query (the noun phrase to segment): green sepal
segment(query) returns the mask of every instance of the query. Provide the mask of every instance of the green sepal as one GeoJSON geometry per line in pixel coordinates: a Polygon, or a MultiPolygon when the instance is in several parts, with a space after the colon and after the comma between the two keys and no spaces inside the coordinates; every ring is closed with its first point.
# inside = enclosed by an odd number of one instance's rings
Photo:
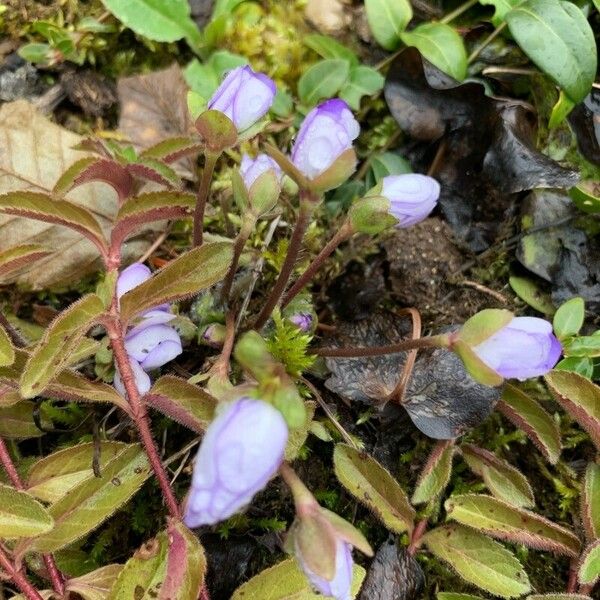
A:
{"type": "Polygon", "coordinates": [[[458,334],[458,338],[467,344],[472,347],[479,345],[511,322],[514,317],[513,313],[504,309],[484,309],[466,321],[463,325],[458,334]]]}
{"type": "Polygon", "coordinates": [[[310,181],[310,189],[315,192],[320,194],[330,190],[336,188],[346,181],[356,170],[357,159],[356,154],[353,148],[349,148],[338,157],[329,168],[315,178],[310,181]]]}
{"type": "Polygon", "coordinates": [[[391,204],[389,200],[382,196],[366,196],[351,205],[348,216],[352,225],[353,230],[357,232],[371,234],[378,234],[397,224],[398,220],[389,212],[391,204]]]}
{"type": "Polygon", "coordinates": [[[504,381],[502,376],[489,367],[479,358],[470,345],[461,339],[457,339],[452,345],[452,349],[461,359],[469,375],[476,381],[484,385],[495,387],[501,385],[504,381]]]}
{"type": "Polygon", "coordinates": [[[225,114],[220,111],[214,110],[207,110],[198,117],[195,123],[196,128],[206,145],[207,150],[215,154],[220,154],[225,150],[232,147],[237,143],[238,133],[234,123],[225,114]]]}

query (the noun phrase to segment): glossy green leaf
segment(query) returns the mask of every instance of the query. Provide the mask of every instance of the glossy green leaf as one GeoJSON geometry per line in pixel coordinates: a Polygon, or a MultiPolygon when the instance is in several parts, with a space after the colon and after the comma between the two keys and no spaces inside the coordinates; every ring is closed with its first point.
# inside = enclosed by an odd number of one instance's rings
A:
{"type": "Polygon", "coordinates": [[[492,5],[496,8],[493,16],[491,20],[493,24],[497,27],[503,22],[505,18],[507,13],[513,8],[520,3],[521,0],[479,0],[479,3],[483,5],[492,5]]]}
{"type": "Polygon", "coordinates": [[[554,314],[555,309],[550,296],[540,288],[538,282],[531,278],[516,276],[509,277],[509,283],[514,292],[524,301],[530,306],[543,314],[550,316],[554,314]]]}
{"type": "Polygon", "coordinates": [[[493,537],[506,541],[523,544],[532,548],[549,551],[573,557],[578,556],[581,545],[577,536],[570,531],[533,512],[518,508],[490,496],[473,494],[450,497],[445,504],[448,518],[481,531],[493,537]]]}
{"type": "Polygon", "coordinates": [[[106,599],[116,580],[123,568],[123,565],[117,564],[110,564],[75,578],[68,579],[65,586],[66,591],[78,595],[83,600],[106,600],[106,599]]]}
{"type": "Polygon", "coordinates": [[[373,35],[378,43],[384,48],[388,50],[394,50],[399,46],[401,39],[401,35],[412,18],[413,14],[411,3],[407,0],[365,0],[365,5],[368,23],[373,35]]]}
{"type": "Polygon", "coordinates": [[[588,541],[592,541],[596,539],[600,539],[600,465],[595,463],[589,463],[586,470],[583,485],[581,501],[581,507],[582,519],[588,541]]]}
{"type": "Polygon", "coordinates": [[[334,468],[337,478],[348,491],[360,502],[369,508],[384,524],[391,531],[398,533],[406,531],[413,531],[415,512],[411,506],[406,495],[394,477],[372,457],[344,444],[338,444],[334,451],[334,468]]]}
{"type": "Polygon", "coordinates": [[[350,71],[350,65],[348,61],[344,59],[327,59],[318,62],[305,71],[298,82],[298,92],[300,100],[306,105],[311,107],[317,104],[320,100],[334,97],[342,88],[346,83],[348,79],[350,71]]]}
{"type": "Polygon", "coordinates": [[[56,375],[68,365],[71,353],[77,350],[78,344],[82,338],[105,310],[104,306],[100,298],[94,294],[88,294],[67,308],[55,319],[29,357],[20,381],[20,393],[25,398],[31,398],[39,395],[56,375]]]}
{"type": "Polygon", "coordinates": [[[580,561],[578,573],[579,582],[584,585],[596,584],[600,577],[600,538],[586,548],[580,561]]]}
{"type": "Polygon", "coordinates": [[[460,448],[463,458],[473,472],[483,478],[487,488],[496,497],[518,507],[533,507],[535,503],[533,492],[526,477],[514,467],[505,461],[500,459],[491,452],[471,444],[463,444],[460,448]]]}
{"type": "Polygon", "coordinates": [[[120,573],[109,595],[104,598],[108,600],[190,600],[198,598],[206,570],[206,561],[203,549],[197,537],[181,523],[173,520],[169,524],[166,531],[159,533],[157,537],[144,544],[126,564],[120,573]]]}
{"type": "Polygon", "coordinates": [[[53,519],[45,508],[29,494],[6,485],[0,484],[0,538],[11,539],[34,537],[46,533],[51,530],[54,524],[53,519]]]}
{"type": "Polygon", "coordinates": [[[324,59],[345,59],[353,65],[359,65],[359,59],[355,52],[339,42],[334,38],[330,36],[318,34],[310,34],[303,37],[304,44],[313,50],[324,59]]]}
{"type": "Polygon", "coordinates": [[[104,468],[101,477],[93,477],[85,480],[71,489],[69,493],[48,509],[55,522],[55,526],[52,531],[26,544],[27,550],[34,550],[42,552],[53,552],[71,544],[96,528],[122,506],[139,490],[150,474],[150,467],[146,455],[138,445],[128,445],[113,458],[104,468]]]}
{"type": "Polygon", "coordinates": [[[205,244],[181,255],[158,272],[149,280],[124,295],[121,299],[121,313],[124,319],[128,320],[136,314],[143,312],[164,303],[170,303],[193,295],[209,287],[223,278],[226,274],[233,256],[232,245],[228,242],[214,242],[205,244]]]}
{"type": "Polygon", "coordinates": [[[11,272],[43,258],[51,254],[51,251],[38,244],[25,244],[10,248],[0,252],[0,278],[11,272]]]}
{"type": "Polygon", "coordinates": [[[583,324],[585,316],[585,303],[583,298],[575,297],[562,304],[557,310],[553,319],[553,326],[555,334],[559,339],[563,339],[578,334],[583,324]]]}
{"type": "Polygon", "coordinates": [[[15,360],[15,352],[10,338],[7,333],[5,329],[0,325],[0,366],[8,366],[12,364],[15,360]]]}
{"type": "Polygon", "coordinates": [[[596,74],[597,54],[593,31],[581,10],[574,3],[557,0],[527,0],[507,13],[506,19],[511,33],[521,48],[538,67],[558,84],[574,103],[582,101],[590,91],[596,74]]]}
{"type": "Polygon", "coordinates": [[[366,96],[371,96],[382,90],[385,81],[384,77],[374,68],[362,65],[351,67],[349,75],[349,79],[341,90],[339,96],[348,103],[352,109],[358,111],[360,108],[362,98],[366,96]]]}
{"type": "Polygon", "coordinates": [[[454,455],[455,449],[452,441],[443,440],[437,443],[430,454],[426,463],[420,472],[419,479],[412,497],[412,504],[418,504],[429,502],[437,497],[445,490],[451,475],[452,459],[454,455]]]}
{"type": "MultiPolygon", "coordinates": [[[[233,593],[231,600],[322,600],[323,596],[312,591],[307,578],[299,568],[294,558],[289,558],[261,572],[245,583],[233,593]]],[[[351,597],[356,598],[366,574],[365,570],[361,566],[354,564],[353,569],[353,577],[351,589],[351,597]]]]}
{"type": "Polygon", "coordinates": [[[589,380],[577,373],[555,369],[545,376],[545,380],[553,396],[564,409],[587,431],[595,445],[600,449],[600,388],[589,380]]]}
{"type": "Polygon", "coordinates": [[[464,42],[455,29],[445,23],[437,22],[424,23],[409,31],[401,33],[401,40],[408,46],[414,46],[420,51],[424,58],[458,81],[462,81],[467,76],[467,56],[464,42]]]}
{"type": "Polygon", "coordinates": [[[600,189],[599,182],[595,180],[585,180],[569,190],[569,195],[578,209],[589,214],[596,214],[600,212],[600,189]]]}

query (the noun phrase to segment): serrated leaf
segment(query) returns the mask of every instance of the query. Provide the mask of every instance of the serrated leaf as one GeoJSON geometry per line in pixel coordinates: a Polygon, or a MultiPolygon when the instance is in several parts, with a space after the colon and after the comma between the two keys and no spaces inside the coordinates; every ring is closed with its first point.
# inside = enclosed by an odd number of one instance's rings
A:
{"type": "Polygon", "coordinates": [[[52,252],[37,244],[25,244],[13,247],[0,252],[0,278],[47,256],[52,252]]]}
{"type": "Polygon", "coordinates": [[[595,463],[589,463],[586,470],[583,485],[581,500],[581,507],[582,519],[588,541],[592,541],[596,539],[600,539],[600,465],[595,463]]]}
{"type": "Polygon", "coordinates": [[[159,378],[148,393],[143,397],[143,401],[149,406],[157,410],[195,432],[203,433],[213,418],[217,400],[198,386],[189,383],[185,380],[174,376],[167,375],[159,378]]]}
{"type": "Polygon", "coordinates": [[[100,298],[95,294],[88,294],[61,312],[48,329],[42,339],[33,350],[25,366],[20,382],[20,393],[25,398],[31,398],[39,395],[58,374],[62,370],[69,364],[71,353],[77,350],[79,342],[99,317],[106,310],[100,298]]]}
{"type": "Polygon", "coordinates": [[[203,549],[197,537],[193,534],[180,522],[171,521],[166,530],[140,548],[126,564],[122,570],[109,595],[104,598],[112,600],[189,600],[198,598],[206,569],[206,561],[203,549]]]}
{"type": "Polygon", "coordinates": [[[578,577],[580,584],[587,585],[594,585],[600,578],[600,538],[586,548],[580,560],[578,572],[578,577]]]}
{"type": "Polygon", "coordinates": [[[199,140],[185,136],[175,136],[162,141],[146,149],[140,153],[140,157],[154,158],[169,163],[176,161],[181,158],[187,156],[193,156],[201,152],[203,147],[199,140]]]}
{"type": "Polygon", "coordinates": [[[462,444],[460,450],[465,461],[473,472],[483,478],[486,486],[494,496],[512,505],[519,507],[535,507],[535,501],[531,487],[525,476],[507,462],[500,459],[491,452],[471,444],[462,444]]]}
{"type": "Polygon", "coordinates": [[[51,532],[28,542],[25,546],[26,550],[33,550],[41,552],[51,552],[61,549],[79,539],[97,527],[121,507],[139,490],[150,474],[150,467],[146,455],[138,445],[128,445],[111,460],[105,467],[100,478],[95,477],[87,479],[76,486],[65,496],[48,509],[55,522],[55,527],[51,532]]]}
{"type": "Polygon", "coordinates": [[[583,324],[585,316],[585,303],[583,298],[577,297],[569,300],[561,305],[557,310],[553,318],[553,328],[556,335],[560,340],[578,334],[583,324]]]}
{"type": "Polygon", "coordinates": [[[171,188],[181,188],[182,184],[181,180],[173,168],[161,161],[153,158],[143,156],[126,166],[127,171],[132,175],[137,178],[150,181],[171,188]]]}
{"type": "Polygon", "coordinates": [[[375,38],[380,45],[387,50],[395,50],[401,42],[401,35],[412,18],[413,14],[411,3],[407,0],[365,0],[365,7],[369,26],[375,38]]]}
{"type": "Polygon", "coordinates": [[[446,487],[450,478],[452,463],[452,459],[454,455],[455,449],[453,442],[445,440],[437,443],[434,447],[420,473],[416,487],[411,500],[413,504],[419,504],[431,501],[442,493],[446,487]]]}
{"type": "MultiPolygon", "coordinates": [[[[299,568],[295,559],[289,558],[261,572],[234,591],[231,600],[318,600],[324,597],[320,594],[314,593],[311,589],[308,580],[299,568]]],[[[361,566],[354,564],[353,569],[353,578],[351,588],[351,598],[356,598],[366,574],[365,570],[361,566]]]]}
{"type": "Polygon", "coordinates": [[[574,372],[559,370],[553,370],[545,376],[545,380],[552,394],[557,401],[589,434],[596,447],[600,449],[600,388],[588,379],[574,372]]]}
{"type": "Polygon", "coordinates": [[[448,518],[455,520],[462,524],[467,525],[499,539],[516,543],[520,543],[532,548],[549,551],[573,557],[579,556],[581,544],[576,535],[570,531],[533,512],[518,508],[490,496],[471,494],[450,497],[445,504],[448,518]]]}
{"type": "Polygon", "coordinates": [[[524,431],[535,445],[551,464],[556,464],[560,456],[561,450],[561,441],[559,428],[552,416],[545,411],[539,403],[512,384],[506,384],[503,390],[501,399],[497,407],[503,415],[524,431]]]}
{"type": "Polygon", "coordinates": [[[339,96],[348,103],[353,110],[360,110],[361,99],[365,96],[371,96],[382,90],[386,79],[374,68],[363,65],[351,67],[348,81],[340,91],[339,96]]]}
{"type": "MultiPolygon", "coordinates": [[[[54,503],[67,494],[73,488],[90,477],[94,477],[93,465],[96,443],[90,442],[57,451],[41,459],[32,466],[27,476],[26,485],[27,491],[32,495],[46,502],[54,503]]],[[[101,472],[111,460],[126,448],[126,444],[120,442],[100,441],[98,445],[98,465],[101,472]]]]}
{"type": "Polygon", "coordinates": [[[337,444],[334,451],[334,468],[337,478],[348,491],[360,502],[369,508],[384,524],[391,532],[400,533],[413,531],[415,512],[411,506],[406,495],[394,477],[373,458],[345,444],[337,444]]]}
{"type": "Polygon", "coordinates": [[[8,366],[12,364],[15,360],[15,352],[10,338],[4,328],[0,324],[0,366],[8,366]]]}
{"type": "Polygon", "coordinates": [[[431,552],[437,557],[449,563],[461,577],[480,588],[492,594],[506,598],[511,598],[521,596],[530,591],[531,587],[528,578],[519,561],[508,549],[478,532],[460,525],[447,525],[442,527],[438,527],[425,534],[423,541],[431,552]]]}
{"type": "Polygon", "coordinates": [[[158,272],[150,279],[127,293],[121,299],[121,315],[125,321],[137,314],[145,311],[164,303],[169,303],[188,297],[209,287],[223,278],[226,274],[232,259],[233,254],[232,245],[227,242],[206,243],[181,255],[158,272]]]}
{"type": "Polygon", "coordinates": [[[318,62],[305,71],[298,82],[298,93],[301,101],[309,107],[316,105],[320,100],[334,97],[344,85],[348,78],[350,70],[350,65],[348,61],[344,59],[327,59],[318,62]]]}
{"type": "Polygon", "coordinates": [[[68,579],[65,586],[66,591],[79,595],[82,600],[105,600],[123,568],[123,565],[117,564],[110,564],[85,574],[79,577],[68,579]]]}
{"type": "Polygon", "coordinates": [[[6,539],[13,539],[33,537],[46,533],[52,529],[54,521],[46,509],[36,500],[26,492],[17,490],[9,486],[0,484],[0,537],[6,539]]]}

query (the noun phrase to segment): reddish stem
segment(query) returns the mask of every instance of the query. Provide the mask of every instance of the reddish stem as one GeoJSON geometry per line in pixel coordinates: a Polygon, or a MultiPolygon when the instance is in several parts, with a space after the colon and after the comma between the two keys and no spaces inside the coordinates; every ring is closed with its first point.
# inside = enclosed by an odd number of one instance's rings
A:
{"type": "MultiPolygon", "coordinates": [[[[405,390],[413,370],[418,350],[413,348],[409,353],[404,366],[403,371],[397,385],[389,396],[389,400],[402,404],[405,390]]],[[[407,314],[411,316],[412,323],[411,340],[419,339],[421,335],[421,319],[419,311],[414,308],[408,308],[400,310],[396,313],[399,317],[407,314]]]]}
{"type": "Polygon", "coordinates": [[[422,519],[424,520],[419,521],[415,527],[412,534],[410,543],[407,549],[407,551],[410,555],[414,556],[419,547],[421,538],[422,538],[426,531],[428,522],[427,519],[422,519]]]}
{"type": "Polygon", "coordinates": [[[569,569],[569,576],[566,593],[569,594],[573,594],[577,592],[578,580],[578,559],[574,557],[571,561],[569,569]]]}
{"type": "Polygon", "coordinates": [[[194,216],[193,243],[194,247],[200,246],[203,241],[203,223],[206,204],[209,192],[215,165],[219,155],[207,152],[205,159],[205,163],[198,191],[194,216]]]}
{"type": "Polygon", "coordinates": [[[11,561],[4,549],[0,547],[0,567],[11,579],[23,594],[25,596],[30,600],[43,600],[42,596],[39,593],[28,580],[23,572],[17,569],[15,565],[11,561]]]}

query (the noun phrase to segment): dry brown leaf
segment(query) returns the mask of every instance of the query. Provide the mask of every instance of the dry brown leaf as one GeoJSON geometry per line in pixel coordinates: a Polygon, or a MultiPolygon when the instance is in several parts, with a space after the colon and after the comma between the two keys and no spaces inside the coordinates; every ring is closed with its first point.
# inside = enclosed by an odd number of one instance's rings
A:
{"type": "MultiPolygon", "coordinates": [[[[74,162],[88,154],[72,148],[81,141],[81,137],[53,123],[26,101],[21,100],[5,104],[0,109],[0,193],[21,190],[49,193],[63,171],[74,162]]],[[[34,290],[67,285],[99,267],[98,252],[91,242],[69,229],[19,217],[0,215],[0,251],[24,243],[38,243],[54,253],[0,279],[0,284],[15,283],[34,290]]],[[[104,183],[92,183],[79,187],[68,194],[66,198],[90,210],[104,229],[108,229],[117,209],[117,200],[114,191],[104,183]]],[[[145,241],[131,240],[126,247],[126,256],[138,257],[148,245],[145,241]]]]}

